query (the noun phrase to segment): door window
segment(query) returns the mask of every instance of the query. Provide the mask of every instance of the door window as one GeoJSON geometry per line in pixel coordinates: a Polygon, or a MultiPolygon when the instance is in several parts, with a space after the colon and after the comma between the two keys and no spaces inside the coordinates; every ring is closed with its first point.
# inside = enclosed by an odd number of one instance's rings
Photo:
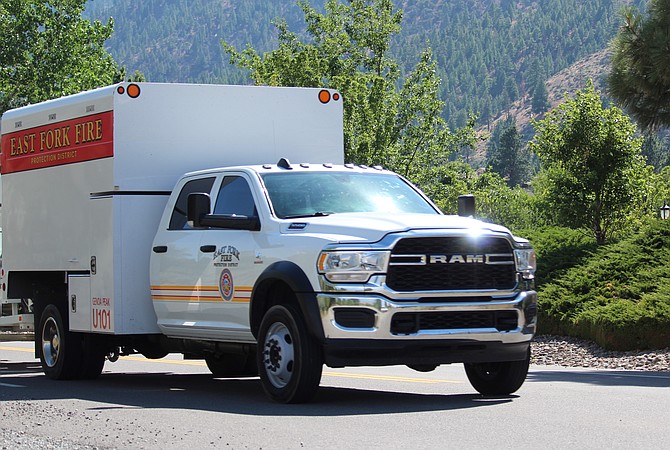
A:
{"type": "Polygon", "coordinates": [[[252,217],[257,217],[257,212],[252,193],[246,180],[239,176],[226,176],[223,181],[217,197],[213,213],[223,215],[232,215],[252,217]]]}
{"type": "Polygon", "coordinates": [[[187,223],[187,207],[189,194],[194,193],[205,193],[209,194],[216,177],[210,177],[188,181],[183,187],[177,199],[170,221],[168,229],[171,230],[191,229],[187,223]]]}

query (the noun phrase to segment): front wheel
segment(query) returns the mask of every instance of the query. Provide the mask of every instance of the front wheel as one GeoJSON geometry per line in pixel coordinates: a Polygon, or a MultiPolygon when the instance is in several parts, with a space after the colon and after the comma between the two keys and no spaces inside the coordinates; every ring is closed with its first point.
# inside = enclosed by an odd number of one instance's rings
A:
{"type": "Polygon", "coordinates": [[[530,359],[530,348],[529,348],[526,359],[519,361],[493,362],[491,363],[468,363],[464,364],[466,374],[472,386],[480,393],[484,395],[508,395],[518,390],[525,381],[529,367],[530,359]]]}
{"type": "Polygon", "coordinates": [[[259,373],[264,391],[269,397],[278,402],[285,403],[299,403],[309,401],[317,392],[322,373],[323,361],[322,351],[319,345],[307,332],[306,327],[301,315],[293,307],[277,305],[269,309],[263,318],[259,329],[257,359],[259,373]]]}

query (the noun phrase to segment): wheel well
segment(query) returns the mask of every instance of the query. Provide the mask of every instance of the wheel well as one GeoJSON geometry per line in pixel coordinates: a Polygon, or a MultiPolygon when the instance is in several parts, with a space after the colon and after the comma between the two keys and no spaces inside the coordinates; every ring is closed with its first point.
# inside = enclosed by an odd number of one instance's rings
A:
{"type": "Polygon", "coordinates": [[[56,305],[61,313],[61,315],[67,315],[67,277],[65,272],[10,272],[8,275],[8,284],[9,290],[7,294],[8,298],[29,298],[33,300],[36,325],[43,310],[49,303],[56,305]]]}
{"type": "Polygon", "coordinates": [[[42,331],[40,327],[44,309],[50,304],[54,305],[60,313],[64,329],[69,329],[69,319],[68,310],[66,277],[64,273],[58,272],[49,272],[41,273],[22,273],[13,280],[17,281],[23,297],[27,297],[33,299],[33,311],[35,327],[34,340],[35,338],[35,355],[37,358],[41,357],[41,347],[40,343],[42,331]]]}
{"type": "Polygon", "coordinates": [[[251,304],[250,318],[250,322],[252,334],[256,337],[263,317],[266,311],[275,305],[284,304],[290,304],[300,310],[297,298],[290,286],[285,281],[274,279],[263,280],[259,285],[255,287],[251,304]]]}
{"type": "Polygon", "coordinates": [[[290,261],[279,261],[270,265],[260,276],[255,283],[251,297],[250,316],[250,324],[253,335],[257,337],[262,319],[266,311],[275,304],[293,304],[302,315],[309,334],[322,343],[325,338],[315,290],[302,268],[290,261]]]}

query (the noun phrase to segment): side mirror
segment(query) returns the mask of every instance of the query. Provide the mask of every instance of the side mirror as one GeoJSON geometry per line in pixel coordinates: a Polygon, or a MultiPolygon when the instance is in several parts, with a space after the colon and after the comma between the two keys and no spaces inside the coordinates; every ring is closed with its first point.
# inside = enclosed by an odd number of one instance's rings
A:
{"type": "Polygon", "coordinates": [[[188,195],[187,208],[187,220],[189,225],[194,228],[199,228],[203,227],[202,220],[206,215],[210,214],[211,204],[210,196],[205,193],[192,193],[188,195]]]}
{"type": "Polygon", "coordinates": [[[187,220],[189,226],[196,229],[209,227],[225,229],[231,229],[257,231],[261,229],[260,219],[256,216],[252,217],[230,214],[211,214],[211,200],[209,195],[205,193],[192,193],[188,195],[187,206],[187,220]]]}
{"type": "Polygon", "coordinates": [[[458,197],[458,215],[465,217],[474,217],[476,212],[475,199],[474,195],[462,195],[458,197]]]}

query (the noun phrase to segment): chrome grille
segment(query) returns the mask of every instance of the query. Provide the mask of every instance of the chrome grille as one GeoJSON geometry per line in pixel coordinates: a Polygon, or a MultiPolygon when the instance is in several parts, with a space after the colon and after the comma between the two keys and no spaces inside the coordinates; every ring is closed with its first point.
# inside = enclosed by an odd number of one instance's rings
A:
{"type": "Polygon", "coordinates": [[[508,240],[500,237],[484,236],[475,237],[459,236],[454,237],[409,238],[401,239],[392,250],[390,266],[387,275],[387,285],[392,289],[399,292],[408,292],[442,290],[506,290],[513,289],[517,282],[513,250],[508,240]]]}

